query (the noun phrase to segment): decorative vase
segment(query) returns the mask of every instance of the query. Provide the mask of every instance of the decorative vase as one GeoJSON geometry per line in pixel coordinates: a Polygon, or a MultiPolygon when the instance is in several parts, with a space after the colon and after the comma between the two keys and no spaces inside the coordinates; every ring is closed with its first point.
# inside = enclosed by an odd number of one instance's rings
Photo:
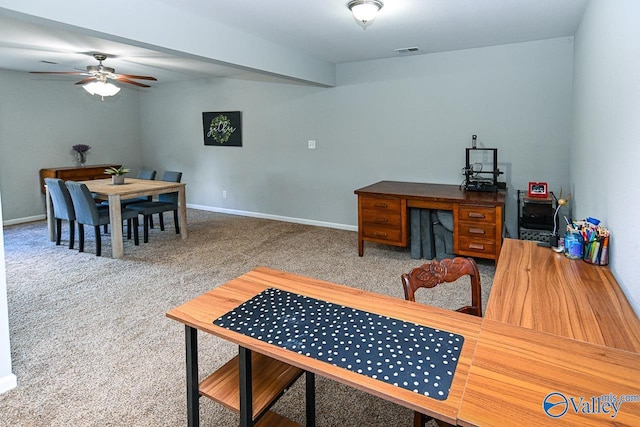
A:
{"type": "Polygon", "coordinates": [[[85,166],[87,157],[87,153],[85,152],[76,152],[76,161],[78,165],[78,166],[83,167],[85,166]]]}
{"type": "Polygon", "coordinates": [[[122,175],[112,175],[112,184],[115,185],[119,185],[124,184],[124,176],[122,175]]]}

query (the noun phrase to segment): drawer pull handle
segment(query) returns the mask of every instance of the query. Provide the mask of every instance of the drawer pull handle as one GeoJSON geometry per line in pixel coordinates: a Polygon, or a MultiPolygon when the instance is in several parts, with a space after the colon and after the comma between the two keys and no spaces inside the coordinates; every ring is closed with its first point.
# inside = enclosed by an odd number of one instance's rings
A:
{"type": "Polygon", "coordinates": [[[376,220],[374,221],[381,223],[386,223],[388,222],[388,218],[376,218],[376,220]]]}
{"type": "Polygon", "coordinates": [[[377,236],[383,237],[387,237],[387,233],[385,232],[374,232],[374,235],[377,236]]]}
{"type": "Polygon", "coordinates": [[[468,215],[468,217],[473,218],[484,219],[485,217],[485,215],[481,213],[470,212],[468,215]]]}
{"type": "Polygon", "coordinates": [[[388,204],[384,203],[378,203],[374,204],[375,207],[382,208],[387,208],[388,206],[388,204]]]}
{"type": "Polygon", "coordinates": [[[485,250],[484,245],[480,244],[471,243],[470,245],[469,243],[469,247],[470,249],[485,250]]]}
{"type": "Polygon", "coordinates": [[[470,228],[469,231],[469,233],[474,234],[485,234],[485,230],[484,229],[476,228],[470,228]]]}

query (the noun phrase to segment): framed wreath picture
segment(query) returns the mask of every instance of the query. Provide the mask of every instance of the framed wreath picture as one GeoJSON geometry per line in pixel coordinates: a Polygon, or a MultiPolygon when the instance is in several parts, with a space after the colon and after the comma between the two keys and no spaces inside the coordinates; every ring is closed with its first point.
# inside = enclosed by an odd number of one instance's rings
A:
{"type": "Polygon", "coordinates": [[[204,145],[217,146],[231,146],[242,147],[241,111],[234,111],[232,112],[203,112],[203,121],[204,145]]]}

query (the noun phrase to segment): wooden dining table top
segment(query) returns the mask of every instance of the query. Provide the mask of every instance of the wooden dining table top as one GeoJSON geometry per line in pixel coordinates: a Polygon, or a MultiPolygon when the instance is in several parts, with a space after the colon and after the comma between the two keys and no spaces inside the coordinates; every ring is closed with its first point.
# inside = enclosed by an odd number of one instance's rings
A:
{"type": "Polygon", "coordinates": [[[155,195],[165,193],[173,190],[177,191],[181,188],[184,188],[186,184],[184,183],[171,182],[158,180],[149,180],[133,178],[125,178],[124,184],[113,184],[111,178],[105,179],[83,181],[91,192],[103,196],[118,195],[122,198],[130,198],[145,195],[155,195]]]}

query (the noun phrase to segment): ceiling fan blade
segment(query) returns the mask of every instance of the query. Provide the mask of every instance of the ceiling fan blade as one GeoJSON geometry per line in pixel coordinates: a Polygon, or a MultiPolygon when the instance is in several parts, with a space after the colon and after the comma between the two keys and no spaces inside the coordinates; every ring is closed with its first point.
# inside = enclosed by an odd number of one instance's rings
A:
{"type": "Polygon", "coordinates": [[[116,77],[116,80],[126,83],[134,85],[141,87],[151,87],[148,85],[144,84],[131,80],[120,75],[121,76],[116,77]]]}
{"type": "Polygon", "coordinates": [[[29,73],[36,74],[49,74],[68,75],[88,75],[88,73],[86,72],[44,72],[32,71],[29,73]]]}
{"type": "Polygon", "coordinates": [[[98,79],[94,76],[92,76],[79,81],[74,84],[78,85],[82,85],[93,81],[95,81],[98,79]]]}
{"type": "Polygon", "coordinates": [[[148,76],[132,75],[128,74],[117,74],[117,76],[118,76],[131,79],[139,79],[156,81],[158,80],[154,77],[148,76]]]}

